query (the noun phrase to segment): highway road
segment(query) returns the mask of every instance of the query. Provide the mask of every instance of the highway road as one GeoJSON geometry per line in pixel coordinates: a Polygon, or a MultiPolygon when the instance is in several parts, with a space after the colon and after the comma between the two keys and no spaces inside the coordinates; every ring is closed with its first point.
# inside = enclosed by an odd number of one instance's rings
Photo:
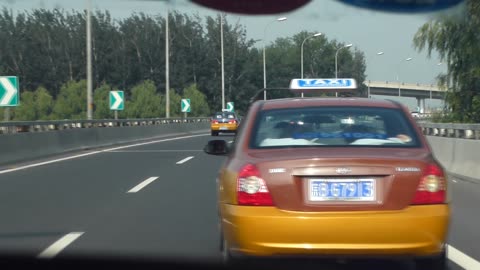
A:
{"type": "MultiPolygon", "coordinates": [[[[115,258],[160,259],[184,261],[220,262],[218,221],[216,203],[215,177],[225,157],[206,155],[202,150],[207,141],[212,138],[207,133],[193,136],[170,137],[144,143],[73,153],[59,157],[40,160],[0,169],[0,254],[22,254],[37,259],[67,258],[72,255],[87,258],[110,257],[115,258]]],[[[480,184],[449,177],[453,200],[452,221],[449,243],[450,269],[480,269],[480,245],[480,219],[478,215],[480,184]]],[[[289,263],[309,267],[322,265],[322,269],[367,269],[415,269],[406,261],[364,261],[342,262],[328,260],[302,261],[282,262],[283,267],[289,263]]],[[[232,136],[226,135],[214,139],[233,140],[232,136]]]]}

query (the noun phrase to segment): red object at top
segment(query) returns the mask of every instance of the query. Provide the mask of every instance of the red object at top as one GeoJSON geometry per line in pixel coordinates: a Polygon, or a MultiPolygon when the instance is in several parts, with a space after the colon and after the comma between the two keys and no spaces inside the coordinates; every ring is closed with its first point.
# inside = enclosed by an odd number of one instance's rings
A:
{"type": "Polygon", "coordinates": [[[275,14],[289,12],[301,7],[310,2],[310,0],[242,0],[190,0],[199,5],[210,8],[226,12],[257,15],[264,14],[275,14]]]}

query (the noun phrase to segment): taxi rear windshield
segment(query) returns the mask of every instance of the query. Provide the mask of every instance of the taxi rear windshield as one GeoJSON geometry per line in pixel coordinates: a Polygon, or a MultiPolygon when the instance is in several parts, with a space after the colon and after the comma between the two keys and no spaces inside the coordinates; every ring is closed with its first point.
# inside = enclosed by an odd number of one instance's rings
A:
{"type": "Polygon", "coordinates": [[[305,108],[266,110],[258,114],[250,143],[251,148],[311,147],[321,146],[358,147],[420,147],[420,143],[412,125],[401,110],[397,109],[362,107],[316,107],[312,108],[305,108]]]}
{"type": "Polygon", "coordinates": [[[222,113],[216,113],[213,117],[213,118],[220,119],[235,119],[236,117],[234,113],[228,112],[224,112],[222,113]]]}

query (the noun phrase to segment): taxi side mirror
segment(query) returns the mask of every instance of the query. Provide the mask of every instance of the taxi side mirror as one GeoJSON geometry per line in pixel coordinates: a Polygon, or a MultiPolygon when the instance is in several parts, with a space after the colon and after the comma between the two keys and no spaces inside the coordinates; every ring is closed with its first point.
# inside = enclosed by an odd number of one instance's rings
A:
{"type": "Polygon", "coordinates": [[[223,140],[210,140],[204,148],[204,152],[211,155],[223,155],[228,154],[229,150],[229,147],[227,141],[223,140]]]}

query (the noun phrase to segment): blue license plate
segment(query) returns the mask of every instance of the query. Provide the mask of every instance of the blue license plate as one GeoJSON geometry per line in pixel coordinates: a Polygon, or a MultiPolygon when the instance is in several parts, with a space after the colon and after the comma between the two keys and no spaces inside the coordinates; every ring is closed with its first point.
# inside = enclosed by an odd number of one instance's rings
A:
{"type": "Polygon", "coordinates": [[[374,179],[354,179],[350,180],[340,179],[309,179],[308,190],[308,199],[311,201],[374,201],[376,192],[375,181],[374,179]]]}

